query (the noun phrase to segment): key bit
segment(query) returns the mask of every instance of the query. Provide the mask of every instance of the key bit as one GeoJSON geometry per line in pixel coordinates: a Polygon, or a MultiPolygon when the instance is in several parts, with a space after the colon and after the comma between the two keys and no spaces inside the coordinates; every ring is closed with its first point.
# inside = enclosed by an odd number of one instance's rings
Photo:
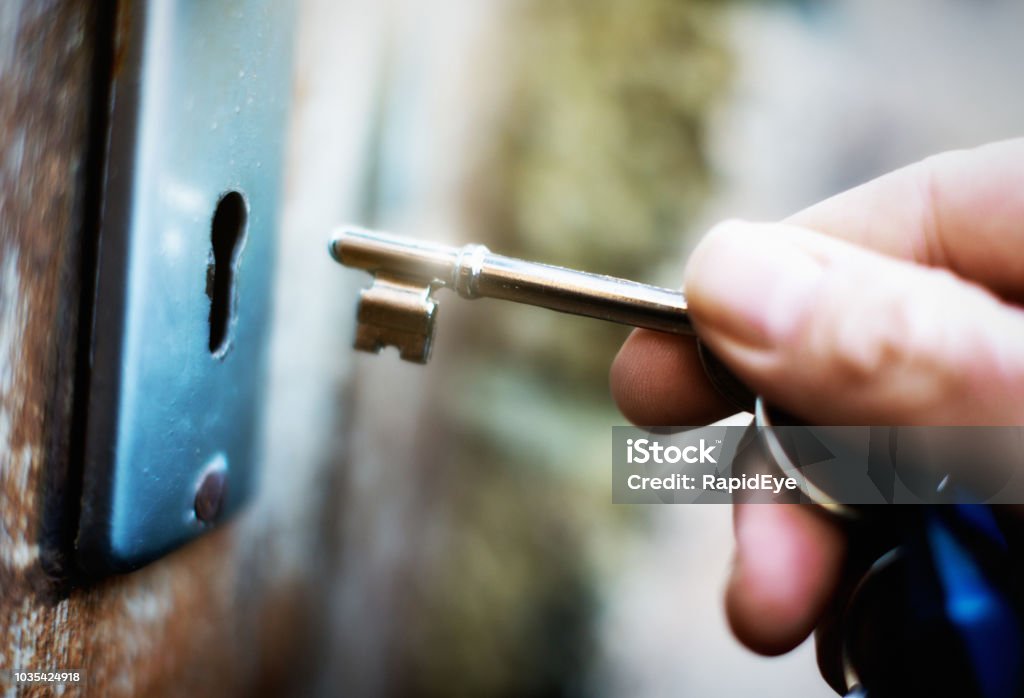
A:
{"type": "Polygon", "coordinates": [[[437,306],[432,293],[445,286],[468,300],[487,296],[674,334],[694,334],[682,292],[610,277],[493,254],[483,245],[450,246],[361,229],[345,229],[332,239],[329,249],[334,259],[344,265],[369,271],[375,277],[372,285],[360,294],[356,348],[376,353],[384,346],[397,346],[403,359],[425,363],[429,358],[437,306]]]}
{"type": "Polygon", "coordinates": [[[403,360],[425,363],[430,354],[437,303],[431,298],[432,286],[385,274],[378,273],[371,287],[361,291],[357,314],[357,327],[355,347],[360,350],[376,353],[386,346],[396,346],[403,360]]]}

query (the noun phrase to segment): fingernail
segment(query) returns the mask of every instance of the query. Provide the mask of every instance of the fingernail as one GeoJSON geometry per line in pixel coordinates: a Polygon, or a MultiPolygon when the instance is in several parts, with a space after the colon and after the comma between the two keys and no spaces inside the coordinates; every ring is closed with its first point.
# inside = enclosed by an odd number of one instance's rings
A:
{"type": "Polygon", "coordinates": [[[691,312],[698,325],[713,332],[721,332],[733,341],[754,349],[767,349],[777,346],[790,335],[824,274],[824,266],[788,236],[780,235],[776,225],[729,221],[715,227],[700,244],[688,262],[684,276],[684,286],[691,312]]]}

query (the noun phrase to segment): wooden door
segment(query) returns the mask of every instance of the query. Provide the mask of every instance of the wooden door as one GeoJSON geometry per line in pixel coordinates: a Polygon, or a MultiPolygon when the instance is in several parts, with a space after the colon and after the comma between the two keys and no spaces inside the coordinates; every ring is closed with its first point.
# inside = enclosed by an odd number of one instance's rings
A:
{"type": "Polygon", "coordinates": [[[12,672],[79,672],[80,682],[67,685],[65,695],[279,695],[309,686],[309,668],[316,657],[318,576],[295,571],[314,560],[327,565],[332,538],[311,536],[281,544],[298,529],[316,524],[256,505],[222,529],[133,574],[85,584],[74,581],[67,563],[77,511],[75,457],[76,371],[81,337],[80,308],[89,285],[98,214],[105,86],[121,58],[111,50],[116,14],[111,3],[13,0],[0,8],[0,427],[0,695],[51,695],[55,685],[14,684],[12,672]],[[285,548],[294,564],[282,562],[285,548]]]}

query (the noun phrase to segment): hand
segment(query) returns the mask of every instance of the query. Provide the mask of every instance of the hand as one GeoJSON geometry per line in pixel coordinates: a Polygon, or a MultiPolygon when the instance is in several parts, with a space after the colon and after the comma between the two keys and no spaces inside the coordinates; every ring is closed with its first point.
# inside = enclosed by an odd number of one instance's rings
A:
{"type": "MultiPolygon", "coordinates": [[[[1024,138],[932,157],[827,200],[775,225],[728,221],[712,230],[693,253],[684,272],[684,286],[695,326],[704,342],[745,382],[768,401],[814,424],[1024,425],[1024,255],[1024,138]]],[[[766,654],[782,654],[802,642],[819,622],[838,581],[846,543],[838,528],[809,507],[749,505],[735,508],[736,561],[726,592],[726,612],[736,636],[753,650],[766,654]]],[[[704,376],[693,340],[638,329],[625,343],[611,369],[612,392],[625,417],[640,425],[695,425],[717,420],[733,412],[704,376]]]]}

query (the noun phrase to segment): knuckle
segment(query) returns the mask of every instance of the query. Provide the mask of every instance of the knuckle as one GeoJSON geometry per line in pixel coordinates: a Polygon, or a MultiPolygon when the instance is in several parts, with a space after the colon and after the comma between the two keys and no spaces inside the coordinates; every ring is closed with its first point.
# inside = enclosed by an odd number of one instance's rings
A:
{"type": "Polygon", "coordinates": [[[805,324],[803,341],[808,348],[811,359],[836,387],[856,391],[871,388],[885,393],[891,385],[894,391],[901,390],[904,399],[928,401],[959,390],[964,379],[963,347],[977,340],[961,335],[949,324],[941,301],[957,282],[953,274],[935,269],[928,283],[912,285],[894,292],[891,286],[866,284],[864,275],[840,275],[824,288],[814,301],[814,319],[805,324]]]}

